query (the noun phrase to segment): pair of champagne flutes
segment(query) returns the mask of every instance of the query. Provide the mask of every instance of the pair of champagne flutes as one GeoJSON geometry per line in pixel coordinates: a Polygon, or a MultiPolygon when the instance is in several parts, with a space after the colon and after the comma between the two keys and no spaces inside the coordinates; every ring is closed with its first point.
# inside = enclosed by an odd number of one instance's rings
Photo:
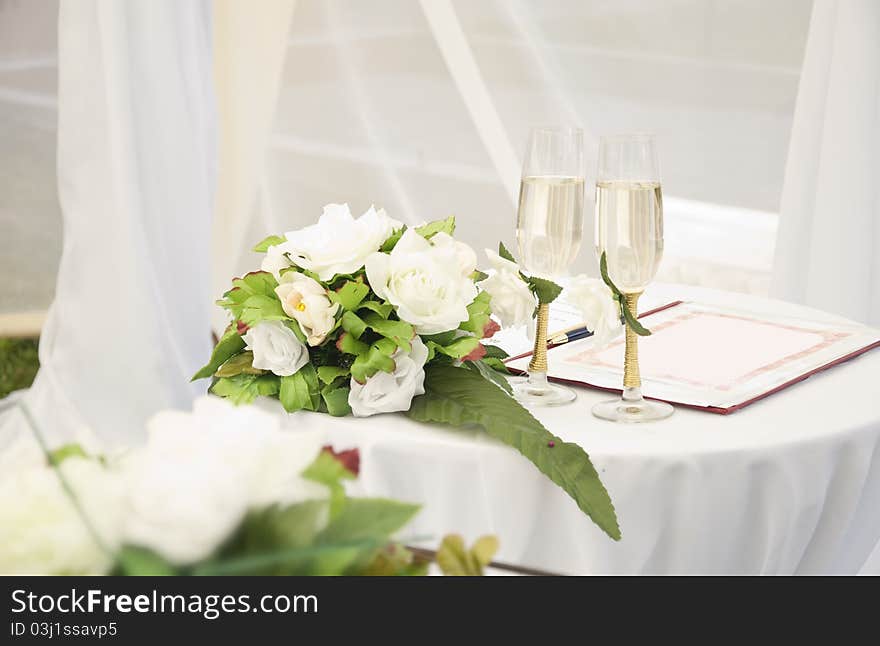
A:
{"type": "MultiPolygon", "coordinates": [[[[596,184],[596,212],[595,245],[597,256],[605,254],[609,278],[624,295],[626,306],[636,316],[638,298],[656,274],[663,252],[663,212],[658,158],[654,138],[649,135],[621,135],[600,138],[596,184]]],[[[574,261],[581,247],[585,180],[583,132],[576,128],[541,128],[532,131],[523,166],[517,222],[517,238],[520,260],[528,273],[550,279],[563,275],[574,261]]],[[[618,422],[638,422],[662,419],[672,414],[673,408],[668,404],[642,398],[638,365],[637,336],[627,325],[623,391],[621,398],[599,403],[592,410],[597,417],[618,422]]],[[[529,406],[561,405],[573,401],[577,395],[571,390],[547,380],[547,331],[549,305],[538,307],[534,349],[527,377],[514,383],[514,394],[518,401],[529,406]]]]}

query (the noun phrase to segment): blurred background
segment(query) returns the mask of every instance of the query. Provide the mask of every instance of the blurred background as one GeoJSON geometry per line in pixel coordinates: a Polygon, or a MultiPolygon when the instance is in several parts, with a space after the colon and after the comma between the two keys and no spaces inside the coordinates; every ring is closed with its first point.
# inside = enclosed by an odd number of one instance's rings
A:
{"type": "MultiPolygon", "coordinates": [[[[804,0],[571,0],[533,2],[457,0],[452,4],[512,150],[521,160],[530,126],[574,122],[584,127],[588,140],[588,186],[595,166],[595,137],[608,133],[649,130],[658,136],[664,182],[667,250],[659,279],[758,294],[768,291],[789,138],[812,5],[804,0]]],[[[264,154],[258,201],[236,237],[242,249],[232,264],[242,271],[256,262],[245,250],[268,233],[296,229],[316,219],[325,203],[348,201],[356,215],[375,202],[400,220],[416,222],[456,214],[461,238],[479,249],[513,239],[515,208],[507,188],[520,177],[501,177],[443,50],[444,44],[420,3],[407,0],[298,0],[291,18],[280,87],[264,154]]],[[[0,0],[0,271],[5,278],[0,294],[0,313],[39,318],[52,299],[62,237],[55,171],[58,0],[0,0]]],[[[575,270],[594,272],[592,237],[586,238],[575,270]]],[[[593,204],[589,189],[586,217],[591,224],[593,204]]]]}

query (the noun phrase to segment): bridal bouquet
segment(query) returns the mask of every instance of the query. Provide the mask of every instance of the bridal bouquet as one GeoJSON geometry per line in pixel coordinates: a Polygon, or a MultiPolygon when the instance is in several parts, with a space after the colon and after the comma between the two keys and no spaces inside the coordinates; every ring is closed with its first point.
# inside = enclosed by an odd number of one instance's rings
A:
{"type": "MultiPolygon", "coordinates": [[[[360,457],[356,449],[337,453],[323,444],[323,432],[283,431],[278,417],[254,407],[237,409],[214,396],[197,399],[192,412],[162,411],[148,422],[146,443],[119,454],[103,455],[93,447],[70,444],[49,452],[28,436],[0,455],[0,574],[255,574],[259,575],[424,574],[428,564],[389,537],[409,523],[419,506],[381,498],[347,497],[343,482],[357,478],[360,457]]],[[[470,551],[464,550],[459,537],[445,538],[436,557],[443,572],[480,574],[498,547],[494,537],[481,537],[470,551]]]]}
{"type": "Polygon", "coordinates": [[[218,304],[229,312],[231,321],[208,362],[192,379],[211,378],[210,392],[238,404],[252,402],[257,396],[276,397],[288,412],[307,411],[361,417],[401,411],[416,420],[482,428],[488,434],[516,448],[568,494],[613,539],[621,537],[614,508],[587,454],[577,445],[554,436],[510,396],[503,361],[507,354],[484,341],[500,328],[491,314],[507,325],[526,324],[533,316],[537,303],[551,302],[561,291],[553,282],[524,274],[501,244],[498,254],[487,252],[495,270],[489,275],[478,270],[475,251],[453,237],[456,219],[451,217],[411,229],[389,217],[383,210],[371,208],[359,218],[352,217],[347,205],[327,205],[317,224],[261,241],[254,250],[265,255],[260,270],[236,279],[218,304]]]}

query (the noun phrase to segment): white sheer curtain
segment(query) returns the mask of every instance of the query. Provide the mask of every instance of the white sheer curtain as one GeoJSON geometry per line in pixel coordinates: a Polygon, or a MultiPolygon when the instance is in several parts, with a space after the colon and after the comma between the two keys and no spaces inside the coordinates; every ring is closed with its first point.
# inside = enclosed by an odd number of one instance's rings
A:
{"type": "MultiPolygon", "coordinates": [[[[61,3],[58,25],[59,61],[58,184],[64,224],[63,248],[55,295],[40,342],[41,369],[32,388],[22,397],[55,442],[78,435],[85,427],[110,443],[131,441],[143,432],[143,421],[159,408],[187,406],[195,391],[188,380],[210,351],[210,258],[209,235],[215,183],[215,126],[211,77],[210,6],[204,1],[148,0],[79,0],[61,3]]],[[[7,440],[22,423],[15,409],[4,418],[7,440]]]]}
{"type": "Polygon", "coordinates": [[[773,280],[773,295],[836,313],[871,324],[880,325],[880,127],[880,4],[874,0],[815,0],[786,169],[773,280]]]}

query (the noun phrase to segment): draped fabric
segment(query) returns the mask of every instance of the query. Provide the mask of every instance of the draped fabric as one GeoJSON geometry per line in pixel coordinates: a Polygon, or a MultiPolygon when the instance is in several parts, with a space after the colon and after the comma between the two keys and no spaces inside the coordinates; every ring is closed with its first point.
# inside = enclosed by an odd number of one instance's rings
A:
{"type": "Polygon", "coordinates": [[[786,168],[772,286],[774,296],[810,305],[874,325],[880,325],[880,191],[877,180],[880,175],[880,4],[872,0],[816,0],[813,11],[786,168]]]}
{"type": "MultiPolygon", "coordinates": [[[[191,387],[188,380],[210,351],[210,230],[215,181],[215,122],[211,69],[210,6],[207,2],[166,0],[81,0],[60,3],[59,28],[58,188],[65,229],[55,295],[40,342],[41,369],[32,388],[22,397],[42,426],[58,442],[78,435],[86,427],[110,444],[130,442],[143,434],[144,421],[159,408],[185,407],[201,386],[191,387]]],[[[2,420],[14,430],[22,421],[14,410],[2,420]]]]}

